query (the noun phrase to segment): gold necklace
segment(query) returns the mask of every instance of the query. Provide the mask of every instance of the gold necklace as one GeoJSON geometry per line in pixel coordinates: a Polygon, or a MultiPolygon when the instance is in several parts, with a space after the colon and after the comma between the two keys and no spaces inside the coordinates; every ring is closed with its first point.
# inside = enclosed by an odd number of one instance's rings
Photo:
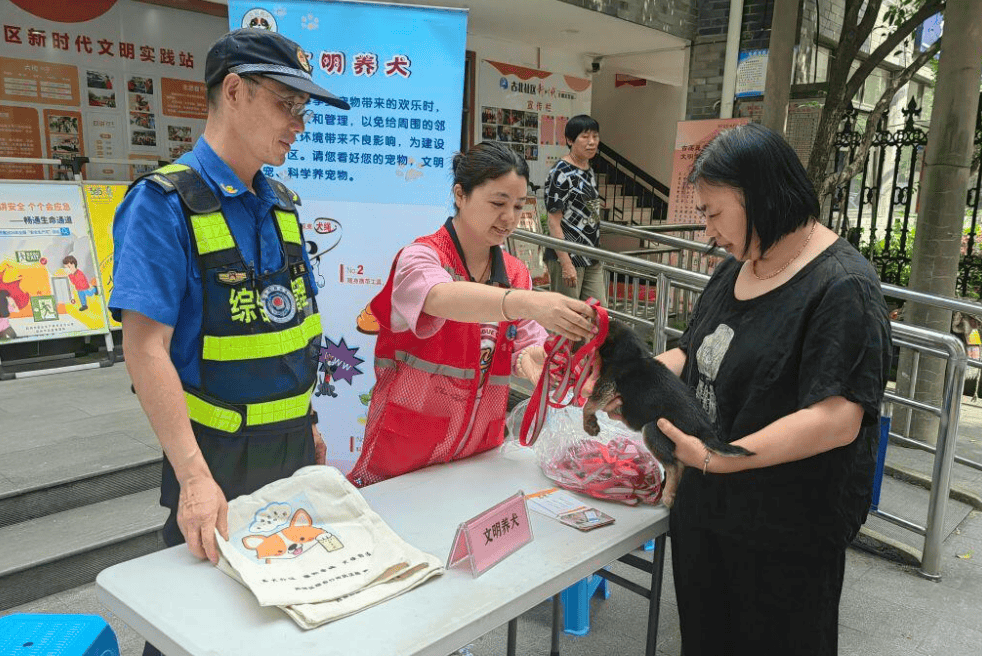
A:
{"type": "Polygon", "coordinates": [[[782,267],[770,274],[763,276],[758,275],[756,268],[757,260],[752,260],[751,265],[751,270],[754,277],[761,281],[767,280],[778,275],[788,268],[802,253],[809,243],[818,221],[813,221],[811,229],[806,239],[795,255],[786,263],[782,267]]]}

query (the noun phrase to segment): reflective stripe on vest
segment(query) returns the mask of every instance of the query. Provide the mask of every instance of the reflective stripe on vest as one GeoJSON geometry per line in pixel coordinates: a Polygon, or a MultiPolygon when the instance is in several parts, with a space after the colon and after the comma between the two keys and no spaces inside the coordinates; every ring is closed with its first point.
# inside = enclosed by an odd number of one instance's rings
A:
{"type": "Polygon", "coordinates": [[[190,168],[189,166],[180,164],[169,164],[156,169],[154,172],[162,174],[165,174],[178,171],[182,171],[190,168]]]}
{"type": "Polygon", "coordinates": [[[249,335],[220,337],[208,335],[203,336],[202,358],[206,360],[221,361],[231,361],[248,360],[266,357],[278,357],[304,348],[313,339],[321,334],[321,326],[319,314],[312,314],[299,326],[277,332],[249,335]]]}
{"type": "Polygon", "coordinates": [[[235,248],[235,243],[224,217],[220,211],[215,213],[191,215],[190,217],[199,254],[203,255],[214,252],[235,248]]]}
{"type": "MultiPolygon", "coordinates": [[[[447,365],[440,365],[419,358],[404,351],[397,351],[394,359],[375,357],[375,366],[382,368],[396,368],[396,361],[401,361],[410,367],[427,373],[466,380],[472,380],[475,376],[473,370],[454,367],[447,365]]],[[[511,376],[491,375],[487,380],[489,385],[510,385],[511,376]]]]}
{"type": "Polygon", "coordinates": [[[404,351],[397,351],[394,353],[395,359],[381,358],[375,358],[375,365],[381,368],[396,368],[396,361],[401,361],[410,367],[427,373],[466,380],[472,380],[475,376],[475,371],[471,369],[466,369],[455,367],[448,365],[443,365],[424,360],[408,353],[404,351]]]}
{"type": "Polygon", "coordinates": [[[295,214],[274,208],[274,214],[284,241],[288,243],[292,243],[303,246],[303,241],[301,236],[298,222],[295,214]]]}
{"type": "MultiPolygon", "coordinates": [[[[256,426],[274,423],[302,417],[309,412],[310,399],[312,388],[299,395],[278,400],[244,405],[246,426],[256,426]]],[[[192,421],[208,427],[230,433],[237,433],[243,426],[243,416],[238,410],[212,404],[189,392],[185,392],[189,416],[192,421]]]]}

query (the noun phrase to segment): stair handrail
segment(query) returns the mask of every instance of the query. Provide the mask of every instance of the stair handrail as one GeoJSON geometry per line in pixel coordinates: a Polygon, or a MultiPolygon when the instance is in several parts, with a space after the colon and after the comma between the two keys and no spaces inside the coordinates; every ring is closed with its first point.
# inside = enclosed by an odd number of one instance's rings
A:
{"type": "Polygon", "coordinates": [[[649,185],[652,191],[658,193],[662,198],[662,200],[667,201],[670,193],[669,187],[613,149],[606,143],[601,141],[599,148],[599,152],[618,166],[628,171],[634,175],[636,179],[644,182],[649,185]]]}
{"type": "Polygon", "coordinates": [[[964,380],[967,367],[967,357],[964,344],[954,335],[891,320],[891,329],[894,344],[945,358],[947,362],[940,406],[935,407],[886,391],[884,401],[914,408],[934,414],[939,419],[926,524],[922,527],[879,509],[872,509],[870,513],[916,533],[923,531],[924,540],[919,573],[926,578],[938,581],[941,577],[941,551],[947,503],[951,489],[951,474],[954,462],[964,380]]]}

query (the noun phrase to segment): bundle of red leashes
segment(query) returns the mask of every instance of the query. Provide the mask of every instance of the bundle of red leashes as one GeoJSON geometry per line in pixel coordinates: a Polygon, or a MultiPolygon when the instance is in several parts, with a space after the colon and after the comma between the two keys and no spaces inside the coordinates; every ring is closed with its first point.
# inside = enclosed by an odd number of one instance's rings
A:
{"type": "MultiPolygon", "coordinates": [[[[605,442],[586,437],[539,460],[545,474],[561,487],[602,499],[615,500],[631,505],[641,502],[655,504],[660,500],[662,474],[656,460],[639,441],[621,435],[605,442]]],[[[607,311],[591,298],[589,303],[595,308],[598,333],[573,354],[570,339],[556,335],[551,336],[545,343],[546,359],[543,370],[523,417],[519,437],[520,444],[530,447],[536,442],[544,425],[549,408],[561,409],[571,404],[582,406],[586,399],[580,394],[584,384],[599,366],[598,351],[608,333],[607,311]]]]}

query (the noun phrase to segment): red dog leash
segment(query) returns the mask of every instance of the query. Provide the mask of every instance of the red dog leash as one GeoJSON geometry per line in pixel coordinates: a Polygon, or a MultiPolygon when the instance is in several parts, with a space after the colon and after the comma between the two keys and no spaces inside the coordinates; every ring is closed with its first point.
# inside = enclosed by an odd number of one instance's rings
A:
{"type": "Polygon", "coordinates": [[[545,421],[549,406],[560,409],[572,403],[582,405],[580,393],[583,386],[597,364],[597,351],[605,340],[608,332],[608,316],[606,310],[593,298],[586,302],[595,308],[598,333],[573,354],[570,339],[554,334],[545,343],[546,358],[543,369],[522,420],[519,438],[521,446],[533,446],[545,421]],[[572,388],[573,392],[571,399],[565,399],[572,388]]]}
{"type": "Polygon", "coordinates": [[[640,503],[657,504],[661,497],[661,471],[657,462],[647,450],[634,439],[618,436],[605,444],[597,440],[583,440],[550,461],[541,464],[545,474],[565,489],[583,493],[596,498],[618,501],[630,505],[640,503]]]}

